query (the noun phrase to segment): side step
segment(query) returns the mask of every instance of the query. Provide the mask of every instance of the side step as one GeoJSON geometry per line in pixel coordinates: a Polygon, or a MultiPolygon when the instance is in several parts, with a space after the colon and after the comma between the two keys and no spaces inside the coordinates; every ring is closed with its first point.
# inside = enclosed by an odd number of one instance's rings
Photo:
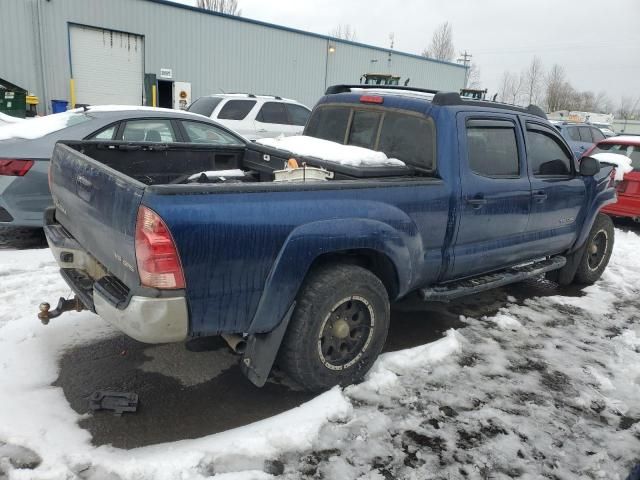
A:
{"type": "Polygon", "coordinates": [[[505,270],[500,271],[481,276],[450,283],[443,285],[439,285],[419,290],[420,297],[426,301],[446,301],[465,296],[517,282],[533,277],[538,276],[544,273],[562,268],[567,262],[566,257],[562,256],[556,256],[550,258],[509,268],[505,270]]]}

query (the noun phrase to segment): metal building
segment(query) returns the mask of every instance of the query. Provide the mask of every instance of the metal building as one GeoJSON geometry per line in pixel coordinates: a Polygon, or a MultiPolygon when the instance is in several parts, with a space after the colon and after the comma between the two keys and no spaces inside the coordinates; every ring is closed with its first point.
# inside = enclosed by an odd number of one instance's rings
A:
{"type": "Polygon", "coordinates": [[[39,96],[42,102],[38,113],[49,113],[52,99],[68,100],[71,104],[152,104],[154,94],[156,105],[178,107],[202,95],[224,92],[245,92],[286,96],[312,106],[328,85],[339,83],[358,83],[364,73],[390,73],[401,77],[401,85],[408,78],[411,86],[457,91],[464,86],[465,68],[457,64],[426,59],[420,56],[366,45],[243,18],[224,15],[162,0],[1,0],[0,57],[0,76],[39,96]]]}

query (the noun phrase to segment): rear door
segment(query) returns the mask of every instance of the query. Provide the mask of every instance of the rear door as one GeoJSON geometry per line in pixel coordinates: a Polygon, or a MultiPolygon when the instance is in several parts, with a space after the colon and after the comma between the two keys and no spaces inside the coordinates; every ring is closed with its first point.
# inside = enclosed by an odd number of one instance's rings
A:
{"type": "Polygon", "coordinates": [[[529,257],[529,253],[523,247],[530,208],[530,185],[524,160],[524,142],[516,115],[500,114],[488,114],[478,115],[466,113],[458,113],[458,141],[460,152],[460,170],[462,193],[458,233],[454,248],[455,262],[450,276],[454,278],[472,275],[497,269],[517,263],[529,257]]]}
{"type": "Polygon", "coordinates": [[[280,135],[290,136],[302,131],[301,126],[295,126],[290,124],[289,117],[285,104],[283,102],[267,101],[262,106],[257,115],[255,120],[256,130],[256,138],[276,137],[280,135]]]}
{"type": "Polygon", "coordinates": [[[144,191],[145,185],[102,164],[63,144],[58,143],[55,148],[51,164],[51,190],[56,210],[56,218],[82,246],[113,274],[127,285],[131,286],[139,284],[135,252],[135,228],[138,208],[144,191]]]}
{"type": "Polygon", "coordinates": [[[256,106],[258,102],[254,99],[244,98],[242,99],[232,99],[228,100],[221,105],[213,116],[220,123],[238,133],[251,139],[257,138],[253,118],[256,114],[259,107],[256,106]]]}
{"type": "Polygon", "coordinates": [[[532,190],[532,204],[528,232],[531,240],[527,248],[537,255],[546,255],[550,253],[560,253],[572,244],[577,234],[577,226],[580,222],[579,215],[585,204],[586,189],[584,181],[577,172],[576,163],[566,145],[552,127],[530,120],[525,121],[528,168],[532,190]]]}

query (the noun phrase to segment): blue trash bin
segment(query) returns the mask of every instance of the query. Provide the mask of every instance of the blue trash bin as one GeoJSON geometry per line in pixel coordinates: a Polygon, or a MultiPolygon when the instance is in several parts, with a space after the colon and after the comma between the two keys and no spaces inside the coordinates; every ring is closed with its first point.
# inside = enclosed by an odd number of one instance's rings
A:
{"type": "Polygon", "coordinates": [[[69,101],[61,100],[51,100],[52,107],[52,111],[54,114],[57,113],[65,112],[67,110],[68,102],[69,101]]]}

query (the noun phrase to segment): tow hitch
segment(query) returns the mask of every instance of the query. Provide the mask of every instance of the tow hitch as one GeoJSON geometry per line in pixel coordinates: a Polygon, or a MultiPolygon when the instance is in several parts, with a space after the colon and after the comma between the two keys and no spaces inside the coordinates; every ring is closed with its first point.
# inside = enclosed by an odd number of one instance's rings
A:
{"type": "Polygon", "coordinates": [[[38,316],[43,325],[47,325],[51,319],[59,316],[63,313],[69,311],[75,311],[79,312],[86,309],[84,305],[76,295],[71,299],[60,298],[56,307],[54,310],[50,311],[50,304],[45,302],[40,304],[38,316]]]}

